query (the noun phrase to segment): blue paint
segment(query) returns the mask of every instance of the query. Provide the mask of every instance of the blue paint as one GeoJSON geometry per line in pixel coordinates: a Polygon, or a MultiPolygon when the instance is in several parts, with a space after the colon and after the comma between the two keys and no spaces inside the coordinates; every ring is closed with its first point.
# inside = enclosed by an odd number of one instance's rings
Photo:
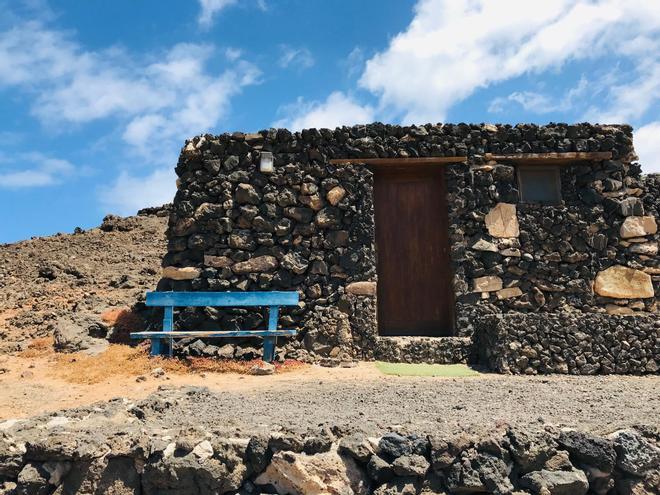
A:
{"type": "Polygon", "coordinates": [[[279,313],[279,307],[277,306],[271,306],[269,309],[268,329],[273,330],[277,329],[277,324],[279,313]]]}
{"type": "Polygon", "coordinates": [[[280,329],[276,330],[249,330],[227,331],[176,331],[172,332],[158,331],[135,332],[130,334],[131,338],[135,339],[148,338],[166,338],[173,337],[177,338],[192,337],[218,338],[231,337],[262,337],[291,336],[296,335],[297,330],[293,329],[280,329]]]}
{"type": "MultiPolygon", "coordinates": [[[[151,348],[150,353],[152,356],[156,356],[161,355],[161,345],[162,341],[158,338],[155,338],[151,340],[151,348]]],[[[132,333],[131,336],[132,338],[132,333]]]]}
{"type": "MultiPolygon", "coordinates": [[[[272,362],[274,358],[275,350],[276,346],[277,338],[276,336],[269,336],[264,338],[263,351],[264,361],[268,362],[272,362]]],[[[268,329],[272,331],[276,330],[279,313],[279,306],[270,306],[269,310],[268,329]]]]}
{"type": "Polygon", "coordinates": [[[270,363],[274,360],[277,336],[294,336],[298,331],[286,329],[277,330],[277,323],[279,315],[279,306],[296,306],[299,301],[299,294],[293,291],[255,292],[147,292],[146,297],[146,306],[164,306],[163,331],[157,332],[134,332],[129,335],[134,339],[151,339],[151,355],[161,355],[167,353],[172,356],[173,338],[198,337],[214,338],[237,337],[263,337],[263,360],[270,363]],[[268,306],[268,330],[217,331],[174,331],[174,307],[199,307],[202,306],[224,307],[231,306],[245,307],[268,306]]]}
{"type": "MultiPolygon", "coordinates": [[[[163,331],[166,332],[172,332],[174,329],[174,324],[173,319],[174,313],[174,309],[171,305],[164,308],[163,331]]],[[[171,336],[166,345],[170,358],[173,354],[173,340],[171,336]]],[[[162,347],[163,342],[161,342],[162,347]]]]}
{"type": "Polygon", "coordinates": [[[230,306],[246,307],[265,306],[296,306],[299,301],[299,294],[294,291],[279,291],[267,292],[260,292],[148,292],[146,296],[146,306],[153,306],[195,307],[206,306],[223,307],[230,306]]]}

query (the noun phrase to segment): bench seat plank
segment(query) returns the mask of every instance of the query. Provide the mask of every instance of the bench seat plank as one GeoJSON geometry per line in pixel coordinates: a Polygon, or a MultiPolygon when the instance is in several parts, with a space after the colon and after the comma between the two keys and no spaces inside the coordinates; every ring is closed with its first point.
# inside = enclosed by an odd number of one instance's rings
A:
{"type": "Polygon", "coordinates": [[[193,307],[208,306],[222,307],[226,306],[245,307],[272,306],[296,306],[300,300],[297,291],[256,291],[254,292],[147,292],[145,305],[150,306],[193,307]]]}
{"type": "Polygon", "coordinates": [[[286,336],[294,336],[298,332],[294,329],[279,329],[275,330],[257,330],[235,331],[173,331],[169,332],[155,331],[135,332],[130,334],[131,338],[135,339],[148,338],[171,338],[200,337],[212,338],[235,337],[263,337],[286,336]]]}

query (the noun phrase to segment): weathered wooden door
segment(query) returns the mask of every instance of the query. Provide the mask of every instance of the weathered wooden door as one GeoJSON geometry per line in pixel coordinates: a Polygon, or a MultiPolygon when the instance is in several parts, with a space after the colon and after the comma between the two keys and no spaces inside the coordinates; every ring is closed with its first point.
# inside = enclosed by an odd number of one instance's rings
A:
{"type": "Polygon", "coordinates": [[[384,166],[375,168],[375,204],[378,287],[378,323],[380,336],[444,336],[452,334],[453,323],[452,318],[453,300],[451,288],[446,191],[443,168],[439,166],[384,166]]]}

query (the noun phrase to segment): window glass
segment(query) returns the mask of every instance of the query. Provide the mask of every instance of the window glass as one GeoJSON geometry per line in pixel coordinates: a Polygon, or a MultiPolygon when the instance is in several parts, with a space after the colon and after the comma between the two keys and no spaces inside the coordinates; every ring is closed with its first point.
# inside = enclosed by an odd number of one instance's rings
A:
{"type": "Polygon", "coordinates": [[[518,171],[519,187],[522,202],[550,204],[556,204],[561,202],[561,193],[560,189],[561,185],[559,167],[555,166],[550,167],[546,166],[519,166],[518,171]]]}

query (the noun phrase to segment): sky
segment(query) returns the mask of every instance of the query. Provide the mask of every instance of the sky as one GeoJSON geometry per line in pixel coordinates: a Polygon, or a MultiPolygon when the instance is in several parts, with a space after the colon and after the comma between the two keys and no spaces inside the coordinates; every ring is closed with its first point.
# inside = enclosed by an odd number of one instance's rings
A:
{"type": "Polygon", "coordinates": [[[635,128],[635,146],[645,173],[660,172],[660,0],[203,0],[89,0],[0,0],[0,243],[96,226],[107,213],[129,215],[141,208],[171,202],[175,191],[174,166],[185,139],[204,132],[252,132],[271,127],[303,128],[361,124],[377,121],[401,124],[450,122],[531,123],[565,122],[628,123],[635,128]]]}

